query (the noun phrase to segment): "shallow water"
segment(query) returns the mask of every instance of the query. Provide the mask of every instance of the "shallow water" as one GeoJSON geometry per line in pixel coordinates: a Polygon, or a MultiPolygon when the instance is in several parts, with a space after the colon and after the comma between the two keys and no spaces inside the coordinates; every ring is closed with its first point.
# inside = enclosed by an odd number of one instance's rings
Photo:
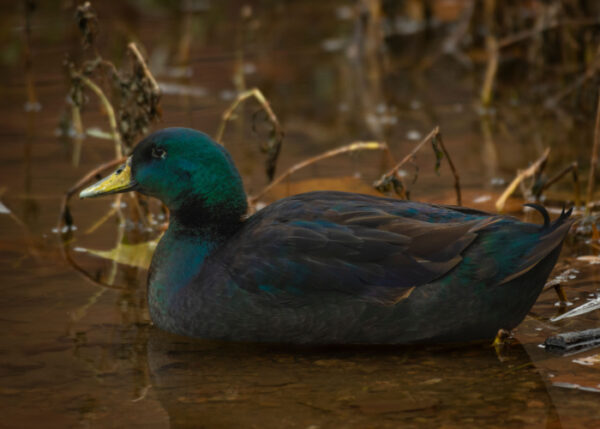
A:
{"type": "MultiPolygon", "coordinates": [[[[42,110],[25,111],[27,77],[23,67],[23,14],[18,5],[3,5],[0,137],[0,331],[1,427],[300,427],[597,427],[600,423],[600,347],[564,357],[538,347],[550,335],[600,326],[599,310],[553,322],[549,319],[598,297],[600,290],[596,260],[577,257],[597,255],[597,250],[582,240],[569,239],[552,277],[571,269],[563,283],[571,305],[561,309],[555,291],[547,289],[515,333],[515,342],[499,354],[487,344],[444,347],[358,347],[310,349],[191,340],[161,332],[150,324],[145,303],[145,270],[78,252],[76,248],[112,249],[119,233],[114,216],[92,233],[86,233],[110,208],[112,199],[72,203],[76,229],[67,254],[86,273],[86,277],[67,261],[56,227],[62,193],[91,168],[113,157],[112,143],[89,137],[85,139],[79,165],[72,166],[73,142],[56,134],[67,91],[62,65],[65,52],[80,55],[80,39],[65,1],[40,4],[32,19],[33,83],[42,110]],[[92,278],[119,288],[100,287],[92,278]]],[[[576,122],[576,131],[526,103],[513,103],[490,118],[482,117],[473,105],[479,90],[480,69],[468,73],[451,59],[443,58],[426,72],[416,73],[407,64],[436,49],[415,35],[395,42],[386,67],[370,69],[352,54],[356,27],[345,2],[288,2],[269,7],[256,5],[243,25],[240,17],[241,2],[194,2],[195,13],[146,2],[123,2],[114,8],[100,7],[100,46],[105,56],[120,62],[127,42],[133,38],[145,47],[160,84],[168,90],[162,101],[163,121],[154,127],[191,126],[213,133],[236,88],[234,81],[236,65],[243,54],[246,87],[260,86],[287,130],[278,171],[324,151],[356,140],[386,139],[397,159],[407,153],[418,139],[439,123],[464,185],[464,204],[489,210],[502,188],[492,184],[511,179],[515,171],[539,156],[546,145],[552,146],[549,171],[574,160],[587,163],[592,123],[576,122]],[[193,39],[187,52],[184,48],[188,27],[193,39]]],[[[381,153],[338,158],[308,167],[266,197],[265,202],[291,193],[323,187],[367,191],[382,169],[381,153]]],[[[266,185],[259,145],[266,133],[252,131],[252,106],[227,131],[225,141],[242,172],[249,192],[254,193],[266,185]]],[[[434,155],[425,151],[418,156],[419,179],[411,188],[413,199],[454,203],[451,173],[443,163],[439,178],[433,171],[434,155]]],[[[84,113],[84,125],[107,129],[105,116],[92,103],[84,113]]],[[[567,179],[551,197],[570,191],[567,179]]],[[[510,207],[519,207],[521,200],[515,199],[510,207]]]]}

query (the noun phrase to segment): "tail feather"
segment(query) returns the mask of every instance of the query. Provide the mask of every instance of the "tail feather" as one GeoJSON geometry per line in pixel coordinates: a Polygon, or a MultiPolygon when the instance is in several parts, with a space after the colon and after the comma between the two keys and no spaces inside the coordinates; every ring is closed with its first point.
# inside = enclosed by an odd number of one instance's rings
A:
{"type": "Polygon", "coordinates": [[[544,219],[544,223],[542,229],[550,231],[554,230],[564,223],[572,215],[573,207],[569,208],[567,211],[564,206],[559,217],[551,223],[549,214],[547,210],[544,206],[537,204],[532,203],[528,203],[523,205],[534,209],[540,213],[544,219]]]}
{"type": "Polygon", "coordinates": [[[541,228],[543,234],[538,243],[529,253],[526,257],[522,259],[521,268],[516,272],[502,280],[500,284],[506,283],[513,279],[522,275],[533,268],[554,250],[562,244],[574,220],[570,218],[572,212],[572,208],[568,210],[563,209],[561,215],[555,221],[550,222],[547,210],[541,206],[533,204],[527,204],[541,213],[545,220],[544,224],[541,228]]]}
{"type": "Polygon", "coordinates": [[[547,229],[550,225],[550,217],[548,212],[546,208],[545,207],[538,204],[530,203],[528,203],[523,205],[534,209],[540,213],[543,217],[544,221],[544,224],[542,228],[547,229]]]}
{"type": "Polygon", "coordinates": [[[573,207],[569,208],[569,210],[565,210],[565,207],[563,207],[561,214],[550,226],[550,229],[554,230],[564,223],[565,223],[568,219],[571,224],[574,220],[573,219],[569,220],[570,217],[573,211],[573,207]]]}

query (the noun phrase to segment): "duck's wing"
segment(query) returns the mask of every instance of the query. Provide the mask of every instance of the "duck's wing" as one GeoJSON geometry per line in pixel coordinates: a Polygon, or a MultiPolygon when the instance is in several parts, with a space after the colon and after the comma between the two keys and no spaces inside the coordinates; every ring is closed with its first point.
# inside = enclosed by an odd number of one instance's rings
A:
{"type": "Polygon", "coordinates": [[[429,283],[443,276],[459,264],[462,259],[461,253],[476,239],[480,230],[497,221],[496,217],[478,217],[460,222],[434,223],[398,215],[398,205],[382,206],[365,205],[359,202],[337,201],[338,208],[329,200],[325,206],[317,203],[297,205],[293,200],[267,209],[252,218],[239,234],[232,238],[224,250],[228,254],[224,266],[235,285],[250,292],[267,294],[284,299],[306,297],[313,299],[321,294],[337,294],[386,305],[391,305],[407,297],[415,287],[429,283]]]}

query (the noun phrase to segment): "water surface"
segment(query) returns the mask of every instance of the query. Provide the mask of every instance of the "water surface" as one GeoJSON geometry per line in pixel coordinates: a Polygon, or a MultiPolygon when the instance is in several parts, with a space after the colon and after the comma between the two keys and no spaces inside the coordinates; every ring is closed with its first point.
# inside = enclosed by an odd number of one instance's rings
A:
{"type": "MultiPolygon", "coordinates": [[[[549,319],[599,296],[598,266],[578,257],[598,254],[593,242],[570,237],[552,277],[566,273],[564,284],[570,305],[562,309],[552,288],[544,292],[515,335],[515,342],[499,354],[487,344],[461,346],[297,348],[192,340],[161,332],[150,324],[145,301],[145,270],[78,252],[77,248],[111,250],[120,236],[115,216],[89,234],[88,230],[111,208],[111,198],[72,203],[75,230],[67,251],[87,277],[65,259],[65,248],[56,229],[62,194],[85,173],[114,155],[111,142],[86,137],[78,165],[73,166],[73,141],[57,132],[68,88],[62,62],[68,52],[75,60],[82,55],[79,36],[67,1],[42,3],[32,16],[32,80],[40,110],[27,103],[27,76],[23,64],[25,40],[23,11],[11,3],[3,5],[0,159],[0,330],[0,392],[4,427],[296,427],[300,428],[355,427],[597,427],[600,423],[600,348],[562,357],[538,347],[548,335],[599,326],[599,311],[554,322],[549,319]]],[[[539,156],[546,146],[553,147],[548,169],[555,171],[573,160],[587,166],[592,125],[575,112],[571,127],[525,102],[497,106],[499,115],[483,116],[476,106],[482,69],[466,70],[452,59],[443,57],[423,73],[409,66],[438,46],[416,34],[395,38],[383,66],[373,67],[368,58],[356,58],[357,30],[350,2],[263,2],[244,10],[241,2],[189,2],[193,10],[146,1],[98,7],[101,29],[98,44],[105,56],[120,65],[126,44],[133,39],[142,46],[165,93],[162,102],[163,120],[154,127],[190,126],[213,134],[235,91],[256,86],[265,93],[287,132],[277,171],[323,151],[358,140],[386,140],[398,159],[437,124],[441,126],[447,146],[461,174],[465,205],[492,210],[493,201],[514,172],[539,156]]],[[[378,152],[328,160],[305,169],[265,198],[264,202],[303,190],[334,187],[368,192],[386,162],[378,152]]],[[[266,184],[260,145],[266,134],[259,114],[257,132],[252,127],[253,104],[229,128],[224,138],[252,194],[266,184]]],[[[409,185],[414,199],[454,203],[451,175],[445,163],[436,176],[433,153],[418,154],[418,182],[409,185]]],[[[93,99],[84,112],[84,125],[107,129],[106,119],[93,99]]],[[[571,191],[567,179],[549,197],[559,199],[571,191]]],[[[140,237],[127,227],[125,237],[140,237]]],[[[409,184],[416,169],[407,167],[409,184]]],[[[527,219],[540,222],[532,213],[527,219]]]]}

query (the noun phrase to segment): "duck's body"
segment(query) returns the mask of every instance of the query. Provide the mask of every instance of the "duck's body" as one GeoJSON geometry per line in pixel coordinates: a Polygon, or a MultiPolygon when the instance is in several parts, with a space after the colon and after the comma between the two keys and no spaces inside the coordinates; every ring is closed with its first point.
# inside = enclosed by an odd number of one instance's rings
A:
{"type": "Polygon", "coordinates": [[[152,135],[137,147],[130,163],[136,189],[161,198],[171,209],[171,222],[154,255],[147,284],[151,318],[158,327],[179,334],[203,338],[305,344],[362,343],[392,344],[422,342],[463,341],[493,338],[499,329],[511,329],[520,323],[534,303],[556,261],[571,221],[565,216],[541,226],[465,208],[440,206],[341,192],[314,192],[282,199],[244,220],[245,196],[238,174],[225,151],[203,134],[186,129],[169,129],[152,135]],[[185,156],[185,144],[191,154],[177,165],[177,180],[159,186],[145,178],[165,173],[154,151],[165,148],[165,158],[185,156]],[[172,187],[183,181],[191,181],[193,188],[205,186],[204,192],[174,191],[172,187]],[[200,173],[192,172],[196,163],[206,159],[200,173]],[[152,150],[155,161],[146,156],[152,150]]]}
{"type": "Polygon", "coordinates": [[[163,238],[154,256],[149,278],[149,304],[152,318],[156,325],[166,330],[189,336],[232,340],[301,343],[404,343],[426,341],[459,341],[493,338],[499,328],[512,329],[523,319],[537,298],[557,258],[568,224],[564,223],[545,228],[479,212],[340,192],[313,192],[283,199],[267,207],[240,224],[229,236],[214,237],[211,232],[194,236],[183,228],[178,230],[176,221],[163,238]]]}

